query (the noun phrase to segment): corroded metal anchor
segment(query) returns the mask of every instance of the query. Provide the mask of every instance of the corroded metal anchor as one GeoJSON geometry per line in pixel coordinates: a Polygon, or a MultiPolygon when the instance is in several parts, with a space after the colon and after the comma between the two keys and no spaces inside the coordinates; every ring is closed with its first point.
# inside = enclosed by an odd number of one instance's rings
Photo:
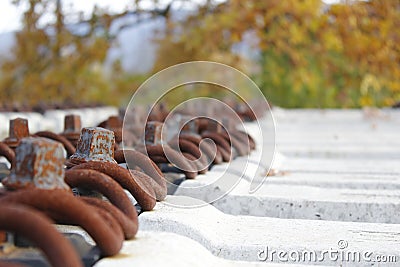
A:
{"type": "Polygon", "coordinates": [[[164,163],[173,164],[185,174],[186,178],[192,179],[196,177],[197,173],[197,167],[192,165],[190,161],[181,154],[172,148],[166,143],[163,142],[161,134],[163,125],[163,123],[155,121],[150,121],[152,122],[147,122],[145,130],[145,144],[140,146],[136,146],[136,150],[142,153],[152,159],[155,163],[159,164],[164,163]]]}
{"type": "Polygon", "coordinates": [[[29,129],[28,120],[21,118],[17,118],[10,121],[9,132],[9,136],[2,142],[11,148],[11,149],[15,150],[18,145],[22,139],[30,136],[37,137],[42,137],[54,140],[61,143],[69,156],[75,153],[75,147],[64,137],[55,133],[48,131],[40,131],[32,135],[30,134],[29,129]]]}
{"type": "MultiPolygon", "coordinates": [[[[140,170],[128,169],[119,166],[114,158],[114,148],[115,140],[113,131],[98,127],[83,128],[78,143],[76,153],[67,160],[66,165],[71,169],[66,171],[66,177],[73,177],[77,176],[81,173],[86,171],[86,169],[98,171],[112,178],[117,184],[131,193],[143,210],[152,210],[156,204],[156,200],[163,200],[166,195],[166,184],[161,172],[156,165],[143,158],[143,155],[138,156],[139,153],[135,154],[134,158],[131,163],[135,162],[136,166],[140,167],[140,170]]],[[[117,160],[121,163],[126,160],[122,151],[117,153],[117,160]]],[[[136,152],[126,152],[130,155],[136,152]]],[[[95,183],[90,186],[94,187],[95,183]]]]}
{"type": "MultiPolygon", "coordinates": [[[[137,233],[137,214],[123,190],[113,179],[97,171],[83,171],[84,177],[72,175],[64,179],[64,171],[63,164],[64,160],[62,144],[43,138],[28,137],[20,140],[20,144],[16,148],[16,163],[9,176],[2,182],[8,191],[1,191],[0,202],[3,207],[10,207],[10,214],[21,208],[16,207],[13,212],[13,207],[20,205],[29,207],[42,212],[52,219],[59,223],[78,225],[85,229],[97,244],[105,257],[115,255],[120,249],[124,238],[131,238],[137,233]],[[74,197],[69,186],[80,185],[90,185],[91,180],[102,181],[96,184],[96,188],[108,198],[112,204],[99,200],[74,197]]],[[[39,247],[45,249],[45,255],[51,255],[51,241],[37,241],[33,235],[33,242],[39,242],[39,247]]],[[[19,226],[30,228],[22,222],[13,222],[19,227],[11,229],[8,223],[0,219],[0,223],[4,230],[20,229],[19,226]]],[[[51,262],[55,266],[66,266],[59,262],[51,262]]],[[[45,223],[40,223],[39,227],[49,228],[45,223]]],[[[20,218],[14,214],[9,218],[20,218]]],[[[74,254],[66,257],[75,258],[74,254]]]]}

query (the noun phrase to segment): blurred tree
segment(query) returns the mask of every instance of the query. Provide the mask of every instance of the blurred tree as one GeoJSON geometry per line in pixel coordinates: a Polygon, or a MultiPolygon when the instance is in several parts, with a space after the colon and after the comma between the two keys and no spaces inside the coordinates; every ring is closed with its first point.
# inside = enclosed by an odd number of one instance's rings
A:
{"type": "Polygon", "coordinates": [[[159,42],[161,47],[156,66],[160,68],[186,60],[214,60],[232,65],[241,69],[249,66],[248,62],[234,52],[234,48],[242,42],[245,35],[250,33],[258,42],[252,48],[260,54],[257,66],[249,65],[258,72],[252,74],[271,103],[288,107],[357,107],[367,105],[388,106],[400,100],[400,0],[345,1],[329,6],[318,0],[301,1],[297,0],[244,1],[236,0],[217,2],[211,0],[184,20],[168,24],[168,33],[159,42]]]}
{"type": "Polygon", "coordinates": [[[95,101],[101,101],[101,95],[106,94],[109,89],[107,82],[103,77],[101,65],[105,58],[109,45],[103,33],[99,34],[95,28],[97,21],[103,16],[98,9],[94,9],[88,24],[90,28],[86,34],[80,35],[72,33],[73,29],[69,29],[65,23],[61,0],[18,0],[13,2],[18,5],[23,3],[28,6],[23,16],[23,29],[16,33],[16,44],[12,51],[13,57],[2,65],[3,76],[0,82],[0,90],[2,99],[7,99],[13,101],[23,101],[29,104],[40,102],[55,102],[70,101],[79,102],[91,98],[95,101]],[[41,26],[43,17],[50,14],[54,16],[56,22],[41,26]]]}
{"type": "MultiPolygon", "coordinates": [[[[140,9],[141,0],[135,0],[133,9],[114,14],[95,7],[89,18],[78,17],[74,23],[67,20],[61,0],[13,0],[15,4],[27,7],[23,17],[24,28],[16,34],[17,42],[12,52],[12,58],[1,65],[0,98],[9,101],[24,101],[31,104],[40,101],[87,101],[120,104],[145,77],[125,73],[117,60],[110,72],[104,73],[103,64],[109,48],[119,32],[138,23],[127,20],[114,31],[109,30],[115,20],[129,14],[146,14],[143,19],[152,19],[160,16],[164,18],[166,29],[159,33],[157,58],[153,72],[175,64],[191,60],[212,60],[228,64],[253,75],[268,99],[275,104],[287,107],[356,107],[368,105],[386,106],[400,101],[400,0],[343,1],[333,5],[326,5],[320,0],[284,0],[255,1],[231,0],[227,1],[211,0],[191,3],[192,8],[177,20],[170,17],[171,5],[185,0],[165,1],[161,10],[158,0],[150,0],[154,9],[140,9]],[[255,41],[251,48],[258,59],[244,57],[237,52],[246,35],[255,41]],[[76,29],[83,25],[86,30],[84,34],[76,29]],[[49,16],[53,18],[51,23],[43,23],[49,16]]],[[[213,88],[202,87],[202,95],[213,94],[213,88]]]]}
{"type": "Polygon", "coordinates": [[[358,72],[356,80],[359,85],[358,91],[361,95],[358,100],[358,105],[391,105],[400,100],[400,0],[371,0],[369,1],[355,1],[345,5],[341,4],[333,5],[328,13],[333,22],[332,25],[344,46],[343,53],[345,57],[349,60],[349,64],[356,67],[358,72]]]}
{"type": "Polygon", "coordinates": [[[69,20],[67,24],[66,16],[61,0],[13,0],[13,4],[27,7],[22,19],[23,29],[16,33],[16,44],[12,51],[12,57],[1,65],[0,94],[1,101],[14,102],[22,102],[28,104],[35,104],[39,102],[70,102],[74,103],[87,102],[113,104],[121,104],[144,77],[129,75],[123,71],[117,60],[111,69],[107,74],[103,66],[109,49],[119,32],[125,28],[134,26],[143,21],[140,19],[133,22],[128,20],[120,21],[118,28],[110,30],[114,21],[129,14],[148,14],[143,19],[151,19],[157,16],[168,16],[169,6],[161,10],[156,8],[144,10],[139,7],[141,0],[136,0],[133,10],[125,10],[120,13],[111,13],[106,10],[102,10],[95,6],[88,19],[76,13],[67,15],[75,17],[75,21],[69,20]]]}

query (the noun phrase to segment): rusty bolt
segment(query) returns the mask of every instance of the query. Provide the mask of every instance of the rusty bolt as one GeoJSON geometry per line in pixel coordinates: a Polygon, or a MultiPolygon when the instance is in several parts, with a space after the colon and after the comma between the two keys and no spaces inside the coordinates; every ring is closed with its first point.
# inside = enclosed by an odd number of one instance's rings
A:
{"type": "Polygon", "coordinates": [[[147,122],[145,130],[145,141],[146,145],[158,145],[162,144],[162,131],[163,123],[155,121],[149,121],[151,122],[147,122]]]}
{"type": "MultiPolygon", "coordinates": [[[[5,231],[0,231],[0,243],[3,243],[7,242],[8,236],[7,232],[5,231]]],[[[2,248],[0,246],[0,252],[2,248]]]]}
{"type": "Polygon", "coordinates": [[[64,119],[64,131],[65,133],[70,132],[77,133],[75,132],[80,132],[81,128],[81,118],[79,115],[69,114],[71,115],[66,115],[64,119]]]}
{"type": "Polygon", "coordinates": [[[21,139],[29,136],[29,132],[28,121],[29,120],[21,118],[17,118],[13,120],[10,120],[9,125],[9,137],[4,140],[4,141],[8,146],[12,148],[16,148],[18,145],[21,139]]]}
{"type": "Polygon", "coordinates": [[[212,119],[209,119],[208,122],[207,127],[207,131],[211,132],[220,133],[221,133],[223,129],[222,128],[221,124],[217,121],[212,119]]]}
{"type": "Polygon", "coordinates": [[[122,122],[119,116],[111,116],[107,119],[106,124],[107,129],[120,129],[122,126],[122,122]]]}
{"type": "Polygon", "coordinates": [[[98,161],[115,162],[114,158],[114,151],[115,141],[114,132],[100,127],[87,127],[82,129],[75,154],[70,157],[70,160],[76,163],[79,163],[91,161],[98,161]]]}
{"type": "Polygon", "coordinates": [[[245,121],[253,121],[257,119],[256,115],[254,112],[247,104],[243,103],[237,103],[234,109],[241,119],[245,121]]]}
{"type": "Polygon", "coordinates": [[[194,119],[190,120],[189,121],[187,117],[183,117],[180,122],[180,125],[182,129],[182,132],[189,133],[193,133],[198,134],[199,127],[199,123],[198,120],[194,119]]]}
{"type": "Polygon", "coordinates": [[[80,136],[81,124],[81,118],[79,115],[69,114],[71,115],[66,115],[64,119],[64,131],[61,135],[68,139],[72,144],[75,148],[76,146],[80,136]]]}
{"type": "Polygon", "coordinates": [[[45,138],[35,138],[29,137],[22,139],[16,149],[16,159],[15,168],[12,169],[10,175],[3,183],[7,188],[16,189],[31,187],[35,187],[43,189],[56,189],[54,188],[66,189],[70,188],[64,183],[64,171],[63,164],[65,159],[64,156],[64,150],[62,144],[45,138]]]}
{"type": "Polygon", "coordinates": [[[121,143],[122,141],[122,127],[123,123],[119,116],[110,116],[105,122],[105,128],[113,131],[115,135],[115,138],[117,143],[121,143]]]}

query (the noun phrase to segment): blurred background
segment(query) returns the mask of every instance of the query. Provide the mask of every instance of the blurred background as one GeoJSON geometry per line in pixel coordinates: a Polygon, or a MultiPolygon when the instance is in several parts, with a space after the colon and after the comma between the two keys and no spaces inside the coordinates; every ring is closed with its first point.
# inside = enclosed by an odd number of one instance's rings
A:
{"type": "MultiPolygon", "coordinates": [[[[43,105],[103,104],[121,106],[127,105],[133,93],[143,81],[159,70],[178,63],[194,60],[209,60],[224,63],[237,68],[248,75],[255,81],[272,105],[290,108],[354,108],[368,106],[384,107],[396,105],[400,100],[400,0],[339,1],[305,0],[265,0],[261,1],[229,0],[80,0],[2,0],[0,6],[0,107],[4,110],[12,109],[16,110],[43,105]]],[[[204,95],[213,95],[212,88],[203,87],[204,95]]]]}

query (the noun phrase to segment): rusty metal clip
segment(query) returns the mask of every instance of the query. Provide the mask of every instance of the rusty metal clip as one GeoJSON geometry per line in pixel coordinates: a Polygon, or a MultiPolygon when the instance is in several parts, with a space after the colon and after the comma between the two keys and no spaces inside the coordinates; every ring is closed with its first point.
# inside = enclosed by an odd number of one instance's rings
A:
{"type": "MultiPolygon", "coordinates": [[[[20,234],[31,241],[43,251],[52,266],[56,266],[65,267],[74,266],[78,267],[83,266],[82,262],[74,248],[67,239],[54,228],[53,222],[40,212],[28,207],[19,204],[1,203],[2,205],[0,216],[0,229],[20,234]]],[[[4,266],[12,266],[11,264],[3,265],[4,266]]]]}

